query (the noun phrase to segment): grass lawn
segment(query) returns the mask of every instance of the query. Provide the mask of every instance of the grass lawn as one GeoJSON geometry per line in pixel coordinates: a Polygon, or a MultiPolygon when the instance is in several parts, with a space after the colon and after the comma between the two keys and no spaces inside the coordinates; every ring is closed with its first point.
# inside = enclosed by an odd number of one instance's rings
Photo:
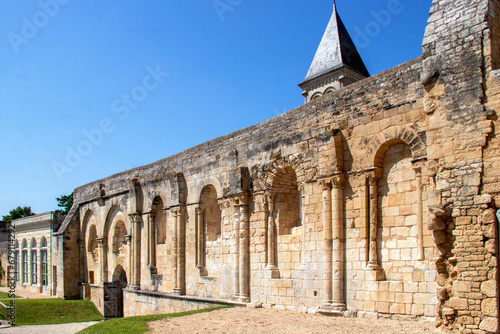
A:
{"type": "Polygon", "coordinates": [[[149,330],[147,323],[153,321],[174,317],[178,317],[190,315],[192,314],[208,312],[225,308],[229,308],[233,306],[219,306],[205,309],[192,311],[162,315],[156,315],[140,316],[124,318],[119,318],[106,321],[93,325],[77,333],[80,334],[101,334],[114,333],[137,334],[147,333],[149,330]]]}
{"type": "MultiPolygon", "coordinates": [[[[87,300],[73,300],[51,299],[20,299],[16,301],[16,318],[15,325],[33,325],[56,324],[60,324],[103,320],[102,316],[97,310],[92,302],[87,300]]],[[[5,315],[5,309],[0,307],[0,314],[5,315]]],[[[6,300],[2,302],[6,305],[6,300]]]]}

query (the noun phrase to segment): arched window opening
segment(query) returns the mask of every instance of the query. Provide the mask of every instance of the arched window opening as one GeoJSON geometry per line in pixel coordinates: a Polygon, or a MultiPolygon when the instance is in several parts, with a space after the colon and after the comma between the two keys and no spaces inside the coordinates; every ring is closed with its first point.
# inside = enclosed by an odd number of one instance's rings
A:
{"type": "Polygon", "coordinates": [[[275,193],[275,205],[273,214],[276,222],[279,235],[287,235],[292,234],[292,229],[301,225],[301,198],[298,186],[296,172],[290,167],[286,167],[279,170],[273,181],[271,192],[275,193]]]}
{"type": "Polygon", "coordinates": [[[199,208],[200,217],[198,217],[197,228],[198,255],[197,264],[201,270],[199,275],[206,276],[217,276],[220,268],[222,252],[220,246],[220,241],[222,232],[221,211],[219,206],[217,192],[214,186],[208,185],[202,189],[200,197],[199,208]]]}
{"type": "Polygon", "coordinates": [[[87,252],[90,253],[94,262],[97,262],[99,254],[98,254],[97,233],[96,226],[92,225],[89,230],[89,236],[88,241],[87,252]]]}
{"type": "Polygon", "coordinates": [[[48,286],[48,251],[47,242],[45,237],[42,237],[41,242],[41,280],[43,291],[45,293],[48,286]]]}
{"type": "Polygon", "coordinates": [[[23,284],[27,284],[28,282],[28,250],[27,243],[26,239],[23,239],[22,244],[22,282],[23,284]]]}
{"type": "Polygon", "coordinates": [[[164,210],[164,205],[161,197],[157,196],[153,202],[152,210],[152,214],[154,218],[154,223],[156,238],[156,244],[166,244],[166,220],[164,210]]]}
{"type": "Polygon", "coordinates": [[[415,261],[418,261],[417,247],[418,243],[417,218],[418,212],[418,196],[416,174],[413,168],[411,151],[408,145],[400,141],[391,143],[392,145],[382,156],[378,157],[382,168],[382,174],[378,182],[378,216],[377,249],[380,265],[384,271],[387,280],[398,281],[412,280],[412,273],[415,269],[415,261]]]}
{"type": "Polygon", "coordinates": [[[119,221],[116,225],[114,230],[113,239],[113,253],[117,256],[123,255],[124,251],[125,251],[127,231],[126,230],[125,224],[123,221],[119,221]]]}
{"type": "Polygon", "coordinates": [[[37,264],[37,244],[35,239],[33,238],[31,242],[31,284],[34,285],[38,284],[38,274],[37,269],[38,271],[37,264]]]}
{"type": "Polygon", "coordinates": [[[19,243],[16,239],[15,244],[15,277],[16,285],[18,285],[20,276],[19,271],[20,270],[19,265],[20,253],[19,244],[19,243]]]}
{"type": "Polygon", "coordinates": [[[314,100],[318,99],[318,98],[322,97],[322,94],[320,93],[316,93],[312,96],[311,101],[314,100]]]}
{"type": "Polygon", "coordinates": [[[210,185],[205,187],[202,191],[200,201],[200,207],[204,207],[205,211],[204,219],[205,223],[205,235],[207,241],[216,241],[220,237],[221,233],[221,211],[219,207],[218,202],[217,193],[215,187],[210,185]]]}

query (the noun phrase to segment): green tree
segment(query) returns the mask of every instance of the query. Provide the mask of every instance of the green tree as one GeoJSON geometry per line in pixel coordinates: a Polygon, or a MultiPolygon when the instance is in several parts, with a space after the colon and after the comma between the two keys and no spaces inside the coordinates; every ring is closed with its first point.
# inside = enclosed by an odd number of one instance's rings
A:
{"type": "Polygon", "coordinates": [[[56,198],[56,199],[58,203],[58,207],[60,207],[64,209],[62,210],[56,210],[55,212],[61,215],[67,215],[73,204],[73,193],[69,194],[71,195],[63,195],[60,197],[56,198]]]}
{"type": "Polygon", "coordinates": [[[35,215],[35,213],[31,211],[31,207],[22,207],[18,206],[18,207],[10,211],[8,215],[6,215],[2,216],[2,220],[8,223],[9,223],[13,220],[30,216],[35,215]]]}

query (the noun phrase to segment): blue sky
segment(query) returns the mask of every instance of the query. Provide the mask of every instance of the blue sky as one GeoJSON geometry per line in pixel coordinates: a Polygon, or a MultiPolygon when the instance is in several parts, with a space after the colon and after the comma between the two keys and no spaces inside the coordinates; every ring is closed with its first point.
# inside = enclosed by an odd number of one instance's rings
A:
{"type": "MultiPolygon", "coordinates": [[[[0,133],[0,167],[3,183],[0,199],[0,216],[19,206],[31,206],[34,212],[40,213],[57,209],[55,198],[89,182],[158,160],[208,140],[260,122],[303,104],[303,98],[297,84],[304,79],[332,12],[332,0],[166,0],[62,0],[20,1],[0,0],[0,118],[2,126],[0,133]]],[[[421,55],[421,44],[432,0],[337,0],[337,8],[371,74],[375,74],[421,55]]]]}

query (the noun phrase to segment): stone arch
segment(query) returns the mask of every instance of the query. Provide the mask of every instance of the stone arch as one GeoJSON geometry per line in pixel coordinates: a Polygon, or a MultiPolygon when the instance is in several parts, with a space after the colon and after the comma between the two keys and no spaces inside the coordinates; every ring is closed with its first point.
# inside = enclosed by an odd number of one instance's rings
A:
{"type": "Polygon", "coordinates": [[[119,220],[115,225],[115,226],[112,238],[112,249],[113,253],[117,256],[119,256],[124,253],[124,248],[127,243],[126,241],[127,231],[125,226],[125,222],[123,220],[119,220]]]}
{"type": "Polygon", "coordinates": [[[166,219],[164,211],[164,202],[161,196],[157,195],[154,199],[151,206],[151,217],[153,220],[153,225],[155,237],[155,244],[166,244],[166,219]]]}
{"type": "Polygon", "coordinates": [[[271,164],[267,171],[265,176],[264,187],[268,191],[271,187],[275,176],[279,174],[281,169],[288,167],[292,168],[296,175],[299,188],[303,186],[305,182],[313,178],[314,178],[316,172],[314,168],[311,169],[314,175],[306,174],[305,167],[300,158],[294,157],[290,157],[286,158],[275,159],[271,164]]]}
{"type": "Polygon", "coordinates": [[[279,270],[279,277],[290,279],[293,275],[293,271],[300,270],[300,266],[302,246],[302,198],[301,194],[304,184],[310,175],[306,175],[304,166],[299,159],[295,158],[288,159],[279,159],[274,161],[269,168],[266,178],[266,186],[268,210],[268,266],[274,267],[279,270]]]}
{"type": "Polygon", "coordinates": [[[276,171],[276,173],[273,178],[270,191],[274,199],[274,209],[273,213],[277,227],[278,235],[292,234],[292,229],[301,225],[302,218],[301,215],[301,198],[296,174],[294,169],[289,166],[285,166],[276,171]]]}
{"type": "Polygon", "coordinates": [[[214,187],[217,194],[218,198],[222,197],[224,193],[223,188],[220,181],[215,177],[211,176],[207,177],[203,178],[202,182],[198,184],[197,185],[197,186],[193,188],[195,189],[192,193],[193,198],[191,198],[191,202],[196,202],[200,200],[200,197],[197,198],[197,196],[200,196],[202,191],[205,187],[210,186],[214,187]]]}
{"type": "Polygon", "coordinates": [[[123,289],[127,287],[128,283],[127,275],[125,270],[122,265],[118,264],[113,272],[112,277],[112,284],[116,286],[116,317],[120,318],[124,316],[124,306],[123,293],[123,289]]]}
{"type": "Polygon", "coordinates": [[[107,240],[110,236],[110,234],[113,223],[116,223],[116,219],[118,215],[122,216],[122,219],[125,223],[127,226],[127,220],[126,220],[122,210],[121,209],[118,205],[113,205],[109,210],[107,215],[106,218],[102,233],[103,239],[107,240]]]}
{"type": "Polygon", "coordinates": [[[113,273],[112,280],[113,283],[117,283],[124,284],[124,286],[122,287],[126,287],[128,283],[127,280],[127,275],[125,270],[122,265],[117,265],[113,273]]]}
{"type": "Polygon", "coordinates": [[[319,98],[323,96],[322,93],[318,92],[317,92],[313,94],[310,100],[311,101],[312,101],[319,98]]]}
{"type": "Polygon", "coordinates": [[[331,87],[327,87],[324,92],[323,95],[325,95],[335,92],[335,88],[330,86],[331,87]]]}
{"type": "Polygon", "coordinates": [[[105,222],[103,234],[103,242],[105,245],[106,252],[103,263],[101,264],[103,268],[104,277],[102,278],[103,282],[107,282],[109,278],[108,268],[114,268],[118,265],[128,268],[130,261],[130,224],[126,216],[118,205],[113,205],[109,211],[105,222]]]}
{"type": "Polygon", "coordinates": [[[377,136],[373,138],[370,138],[370,145],[373,156],[371,160],[374,167],[379,167],[382,165],[385,154],[392,146],[398,143],[404,143],[410,148],[413,159],[421,158],[426,156],[426,147],[425,140],[421,138],[419,134],[412,128],[400,126],[394,126],[385,130],[377,136]]]}
{"type": "Polygon", "coordinates": [[[198,265],[201,270],[199,275],[206,276],[210,276],[215,277],[219,275],[219,271],[222,264],[222,211],[219,205],[218,193],[214,185],[209,184],[204,186],[200,193],[199,204],[199,213],[197,224],[198,234],[198,241],[197,249],[199,253],[198,265]]]}
{"type": "Polygon", "coordinates": [[[87,242],[87,253],[89,253],[93,262],[97,262],[99,258],[98,249],[97,238],[97,229],[95,224],[91,224],[89,228],[89,230],[87,242]]]}
{"type": "Polygon", "coordinates": [[[83,258],[85,262],[84,268],[84,272],[85,280],[90,284],[96,284],[97,276],[100,272],[99,263],[99,250],[97,241],[99,237],[98,228],[98,224],[96,220],[96,217],[92,211],[93,210],[88,209],[85,214],[83,221],[81,232],[82,236],[82,240],[84,240],[84,252],[85,256],[83,258]]]}
{"type": "Polygon", "coordinates": [[[378,175],[377,193],[378,213],[377,251],[380,265],[384,271],[386,279],[392,281],[404,281],[413,279],[411,275],[419,258],[418,249],[418,224],[417,220],[419,215],[419,193],[416,173],[413,167],[413,152],[409,144],[401,138],[391,138],[381,145],[375,156],[374,165],[378,175]]]}

